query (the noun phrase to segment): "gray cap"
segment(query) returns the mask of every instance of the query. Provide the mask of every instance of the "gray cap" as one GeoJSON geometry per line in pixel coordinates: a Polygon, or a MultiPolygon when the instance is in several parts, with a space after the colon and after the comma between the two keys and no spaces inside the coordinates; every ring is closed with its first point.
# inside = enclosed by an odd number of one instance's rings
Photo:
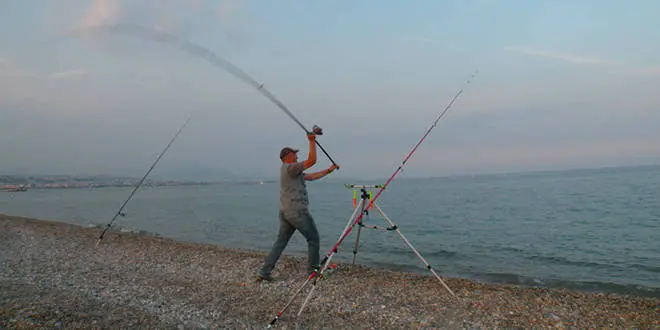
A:
{"type": "Polygon", "coordinates": [[[280,155],[280,159],[282,159],[290,153],[296,153],[300,150],[296,149],[294,149],[289,147],[285,147],[281,150],[280,155]]]}

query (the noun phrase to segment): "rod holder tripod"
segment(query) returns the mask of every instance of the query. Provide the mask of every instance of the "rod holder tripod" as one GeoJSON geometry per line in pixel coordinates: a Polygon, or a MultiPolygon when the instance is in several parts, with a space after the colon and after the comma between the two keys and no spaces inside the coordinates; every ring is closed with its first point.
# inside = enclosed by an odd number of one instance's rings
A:
{"type": "MultiPolygon", "coordinates": [[[[364,216],[357,222],[358,232],[353,251],[353,264],[355,262],[361,227],[377,229],[396,231],[403,241],[422,262],[425,266],[454,298],[458,299],[454,292],[450,289],[433,268],[403,234],[395,223],[388,217],[377,203],[371,199],[370,194],[366,189],[379,189],[383,187],[379,185],[358,185],[352,184],[350,185],[345,185],[347,188],[354,189],[354,196],[357,196],[357,189],[361,192],[359,203],[354,198],[354,211],[340,237],[344,236],[345,233],[357,219],[358,215],[358,211],[364,212],[368,212],[367,206],[371,205],[370,209],[375,209],[384,219],[389,225],[389,227],[365,226],[362,221],[364,216]]],[[[299,317],[313,294],[316,285],[314,285],[308,294],[297,314],[299,317]]],[[[322,274],[330,261],[330,259],[325,259],[321,269],[322,274]]]]}
{"type": "Polygon", "coordinates": [[[357,231],[355,244],[353,250],[353,256],[352,263],[355,264],[355,262],[359,247],[359,242],[362,228],[365,228],[390,231],[396,230],[398,226],[394,225],[388,227],[368,226],[363,223],[364,219],[369,217],[369,212],[373,210],[374,206],[373,199],[373,189],[380,189],[382,185],[345,185],[348,189],[353,189],[353,208],[356,209],[360,208],[360,211],[365,214],[358,222],[356,225],[358,226],[357,231]],[[360,202],[358,204],[358,190],[360,193],[359,198],[360,202]]]}

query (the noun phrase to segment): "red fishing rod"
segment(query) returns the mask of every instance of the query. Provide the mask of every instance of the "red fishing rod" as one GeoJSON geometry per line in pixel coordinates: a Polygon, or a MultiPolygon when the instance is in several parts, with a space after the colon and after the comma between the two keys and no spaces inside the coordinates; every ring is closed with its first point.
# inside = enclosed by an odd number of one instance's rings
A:
{"type": "MultiPolygon", "coordinates": [[[[314,278],[313,286],[301,308],[301,313],[316,286],[318,275],[323,274],[329,265],[332,258],[343,241],[362,218],[365,213],[361,213],[344,232],[330,251],[321,262],[323,266],[320,271],[314,271],[307,277],[305,281],[296,291],[287,303],[270,322],[267,327],[271,328],[291,304],[295,298],[310,281],[314,278]]],[[[370,201],[367,207],[367,210],[376,201],[389,184],[399,172],[426,138],[439,121],[447,112],[463,92],[464,88],[471,83],[471,80],[478,74],[478,70],[465,82],[465,86],[458,91],[421,138],[404,159],[395,171],[370,201]]],[[[442,283],[455,298],[456,296],[443,281],[442,283]]]]}

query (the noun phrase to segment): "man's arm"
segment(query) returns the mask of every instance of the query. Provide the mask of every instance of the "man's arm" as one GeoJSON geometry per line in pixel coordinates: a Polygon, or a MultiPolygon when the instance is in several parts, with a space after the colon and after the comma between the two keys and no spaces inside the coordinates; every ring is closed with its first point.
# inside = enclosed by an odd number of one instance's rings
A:
{"type": "Polygon", "coordinates": [[[313,133],[311,133],[307,135],[309,142],[309,152],[307,160],[304,161],[304,169],[302,170],[305,170],[311,167],[315,164],[317,160],[316,149],[316,145],[315,141],[316,135],[313,133]]]}
{"type": "Polygon", "coordinates": [[[333,164],[331,167],[325,170],[317,172],[306,174],[304,176],[304,180],[308,181],[312,181],[317,180],[324,177],[329,174],[332,173],[337,166],[333,164]]]}
{"type": "Polygon", "coordinates": [[[308,158],[304,161],[295,163],[289,167],[288,171],[290,176],[295,176],[301,174],[305,170],[311,167],[315,164],[317,160],[316,153],[316,149],[315,138],[316,136],[313,132],[307,135],[310,144],[309,147],[309,151],[308,158]]]}

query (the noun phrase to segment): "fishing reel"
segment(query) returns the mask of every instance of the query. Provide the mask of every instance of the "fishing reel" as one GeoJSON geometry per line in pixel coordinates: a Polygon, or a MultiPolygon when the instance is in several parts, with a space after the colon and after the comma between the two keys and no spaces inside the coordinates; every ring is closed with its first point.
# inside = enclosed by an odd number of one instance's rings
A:
{"type": "Polygon", "coordinates": [[[323,133],[322,128],[318,127],[320,126],[314,125],[312,129],[312,132],[317,135],[323,135],[323,133]]]}

